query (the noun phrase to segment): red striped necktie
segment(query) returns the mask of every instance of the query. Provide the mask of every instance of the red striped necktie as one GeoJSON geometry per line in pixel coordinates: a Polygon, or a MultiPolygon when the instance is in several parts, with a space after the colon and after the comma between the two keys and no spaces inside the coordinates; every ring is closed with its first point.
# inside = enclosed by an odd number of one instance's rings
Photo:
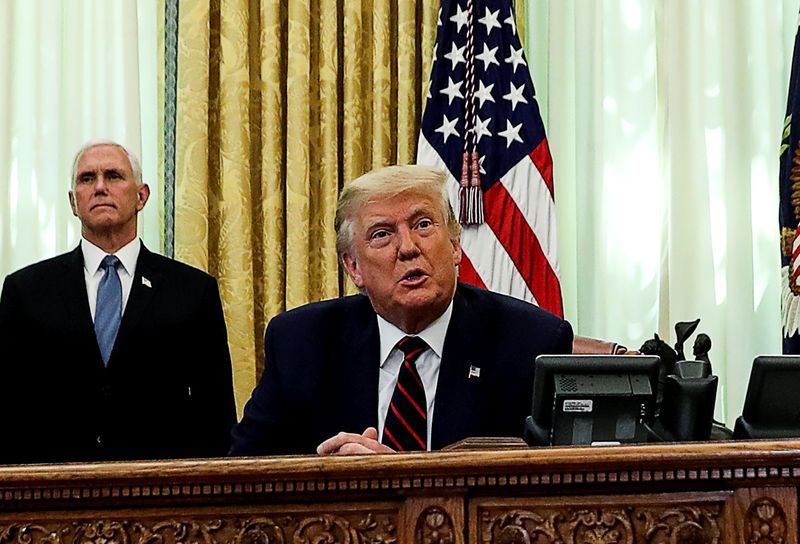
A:
{"type": "Polygon", "coordinates": [[[398,342],[397,346],[404,354],[403,362],[399,372],[397,382],[387,414],[384,426],[382,443],[398,451],[427,450],[427,403],[424,387],[415,364],[417,359],[428,347],[424,340],[414,336],[406,336],[398,342]]]}

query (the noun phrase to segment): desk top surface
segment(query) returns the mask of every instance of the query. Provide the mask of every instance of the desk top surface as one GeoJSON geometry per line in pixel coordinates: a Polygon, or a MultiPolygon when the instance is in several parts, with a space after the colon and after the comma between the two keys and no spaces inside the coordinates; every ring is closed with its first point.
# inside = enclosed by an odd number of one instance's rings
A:
{"type": "Polygon", "coordinates": [[[800,470],[800,439],[785,440],[712,442],[610,446],[582,446],[466,451],[450,451],[354,456],[316,456],[264,457],[112,462],[104,463],[75,463],[55,465],[0,465],[0,488],[13,487],[17,484],[79,483],[123,481],[183,483],[201,480],[210,483],[256,479],[262,481],[296,479],[343,479],[361,477],[367,474],[383,478],[426,478],[533,473],[602,472],[610,469],[643,470],[741,470],[777,467],[800,470]]]}

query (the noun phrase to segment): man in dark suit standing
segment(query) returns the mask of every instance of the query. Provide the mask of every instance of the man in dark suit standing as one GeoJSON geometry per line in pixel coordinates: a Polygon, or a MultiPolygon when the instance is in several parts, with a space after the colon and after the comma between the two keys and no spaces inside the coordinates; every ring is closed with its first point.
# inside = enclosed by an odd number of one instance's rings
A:
{"type": "Polygon", "coordinates": [[[85,145],[74,158],[69,202],[82,227],[82,241],[75,250],[21,269],[5,278],[0,303],[0,462],[13,463],[218,456],[228,452],[230,430],[236,419],[226,327],[216,281],[204,272],[148,251],[137,237],[137,215],[149,200],[149,187],[142,182],[139,161],[120,144],[104,142],[85,145]]]}
{"type": "Polygon", "coordinates": [[[349,277],[364,294],[310,304],[275,317],[266,329],[266,370],[245,409],[243,420],[233,430],[232,455],[251,455],[301,453],[339,454],[438,449],[468,436],[522,436],[525,417],[530,413],[534,358],[541,353],[571,353],[572,331],[568,323],[526,302],[457,283],[457,267],[461,259],[460,230],[449,204],[444,173],[428,167],[387,167],[362,176],[343,188],[336,215],[337,248],[349,277]]]}

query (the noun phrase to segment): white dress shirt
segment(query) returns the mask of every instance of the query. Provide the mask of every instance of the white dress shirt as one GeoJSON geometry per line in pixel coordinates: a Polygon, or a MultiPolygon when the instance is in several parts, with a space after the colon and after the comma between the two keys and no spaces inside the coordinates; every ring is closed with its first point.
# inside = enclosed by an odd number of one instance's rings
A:
{"type": "MultiPolygon", "coordinates": [[[[452,300],[445,312],[425,329],[416,335],[425,341],[430,348],[422,353],[416,360],[416,367],[424,386],[427,403],[427,450],[431,450],[431,439],[436,390],[437,386],[444,341],[452,313],[453,305],[452,300]]],[[[380,339],[380,365],[378,419],[378,436],[381,441],[386,417],[404,357],[402,352],[396,345],[407,334],[381,317],[377,315],[380,339]]]]}
{"type": "MultiPolygon", "coordinates": [[[[94,321],[95,316],[98,287],[105,272],[100,266],[104,257],[108,255],[105,251],[83,238],[80,245],[83,255],[85,281],[92,320],[94,321]]],[[[124,313],[131,290],[141,244],[138,237],[121,248],[115,253],[121,264],[117,267],[122,289],[122,313],[124,313]]]]}

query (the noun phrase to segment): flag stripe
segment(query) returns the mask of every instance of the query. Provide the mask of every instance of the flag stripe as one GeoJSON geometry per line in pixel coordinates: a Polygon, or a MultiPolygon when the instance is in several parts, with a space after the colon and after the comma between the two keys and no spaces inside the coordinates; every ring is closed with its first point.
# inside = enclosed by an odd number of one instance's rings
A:
{"type": "Polygon", "coordinates": [[[554,191],[552,173],[552,160],[547,139],[543,139],[531,153],[530,157],[536,167],[537,171],[539,172],[549,191],[551,200],[554,196],[554,191]]]}
{"type": "Polygon", "coordinates": [[[487,223],[478,226],[465,229],[462,233],[462,248],[469,257],[483,284],[492,291],[508,294],[517,298],[536,304],[537,302],[525,279],[522,275],[494,232],[487,223]]]}
{"type": "Polygon", "coordinates": [[[478,274],[466,253],[462,253],[462,256],[459,267],[459,280],[485,289],[486,285],[478,274]]]}
{"type": "Polygon", "coordinates": [[[486,220],[517,267],[541,307],[562,316],[563,311],[558,280],[547,259],[542,251],[538,240],[503,184],[497,183],[487,193],[485,201],[485,210],[486,220]]]}
{"type": "Polygon", "coordinates": [[[548,187],[530,157],[526,155],[500,180],[521,212],[534,234],[551,267],[558,277],[559,268],[556,250],[557,245],[556,232],[556,214],[555,205],[548,187]]]}
{"type": "Polygon", "coordinates": [[[487,223],[466,228],[461,232],[461,247],[469,258],[483,285],[490,290],[500,293],[504,293],[537,305],[536,298],[522,275],[494,232],[487,223]]]}

